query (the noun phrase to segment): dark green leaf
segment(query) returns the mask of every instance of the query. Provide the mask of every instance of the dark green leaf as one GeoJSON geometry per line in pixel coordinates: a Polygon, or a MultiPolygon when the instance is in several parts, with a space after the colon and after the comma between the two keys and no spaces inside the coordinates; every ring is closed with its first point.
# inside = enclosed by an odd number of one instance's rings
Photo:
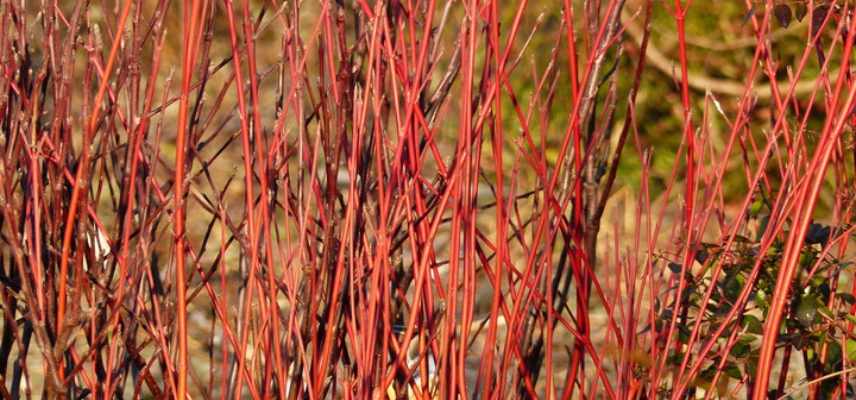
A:
{"type": "Polygon", "coordinates": [[[795,313],[797,321],[802,325],[806,327],[812,325],[817,317],[819,302],[816,296],[812,294],[808,294],[801,297],[795,313]]]}
{"type": "Polygon", "coordinates": [[[733,346],[731,351],[731,355],[737,358],[742,358],[750,354],[751,348],[748,344],[738,342],[733,346]]]}
{"type": "Polygon", "coordinates": [[[724,371],[726,375],[735,379],[741,379],[742,377],[742,373],[739,368],[735,365],[731,363],[729,363],[726,367],[724,371]]]}
{"type": "Polygon", "coordinates": [[[668,267],[672,272],[677,274],[681,272],[682,266],[681,264],[673,262],[669,262],[668,265],[668,267]]]}
{"type": "Polygon", "coordinates": [[[805,242],[810,245],[817,244],[825,245],[830,237],[831,230],[829,226],[827,226],[815,223],[812,223],[809,227],[805,238],[805,242]]]}
{"type": "Polygon", "coordinates": [[[750,315],[744,315],[743,320],[744,325],[747,329],[747,332],[754,334],[761,334],[763,331],[763,325],[759,319],[754,316],[750,315]]]}
{"type": "Polygon", "coordinates": [[[700,264],[704,264],[707,259],[709,255],[708,250],[704,248],[700,248],[698,249],[697,249],[694,255],[695,260],[699,262],[700,264]]]}

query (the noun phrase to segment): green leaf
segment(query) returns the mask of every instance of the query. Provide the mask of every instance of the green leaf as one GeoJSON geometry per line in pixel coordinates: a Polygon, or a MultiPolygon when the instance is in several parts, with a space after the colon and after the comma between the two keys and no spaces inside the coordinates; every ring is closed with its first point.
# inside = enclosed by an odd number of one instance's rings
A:
{"type": "Polygon", "coordinates": [[[738,342],[732,347],[731,354],[733,356],[736,358],[742,358],[750,354],[751,350],[751,346],[745,343],[738,342]]]}
{"type": "Polygon", "coordinates": [[[817,298],[814,294],[809,294],[801,297],[795,313],[797,321],[805,327],[812,325],[817,317],[819,302],[817,298]]]}
{"type": "Polygon", "coordinates": [[[752,343],[757,339],[754,335],[744,334],[737,339],[737,343],[741,344],[748,345],[752,343]]]}
{"type": "Polygon", "coordinates": [[[678,274],[681,272],[682,266],[681,264],[673,262],[669,262],[668,265],[668,267],[673,273],[678,274]]]}
{"type": "Polygon", "coordinates": [[[755,300],[757,304],[765,309],[768,305],[766,292],[764,290],[758,289],[755,295],[755,300]]]}
{"type": "Polygon", "coordinates": [[[852,339],[848,339],[846,342],[846,351],[847,357],[849,361],[853,361],[856,360],[856,340],[852,339]]]}
{"type": "Polygon", "coordinates": [[[763,325],[759,319],[754,316],[750,315],[745,315],[743,318],[744,326],[746,326],[748,332],[754,334],[763,334],[763,325]]]}
{"type": "Polygon", "coordinates": [[[836,365],[840,363],[842,358],[842,354],[841,347],[836,341],[830,341],[828,344],[825,361],[827,365],[836,365]]]}
{"type": "Polygon", "coordinates": [[[735,365],[729,362],[724,371],[726,375],[735,379],[741,379],[742,377],[742,373],[740,369],[735,365]]]}
{"type": "Polygon", "coordinates": [[[737,299],[743,287],[743,281],[742,283],[739,275],[732,275],[728,276],[723,288],[727,299],[733,302],[733,299],[737,299]]]}
{"type": "Polygon", "coordinates": [[[749,210],[750,214],[750,216],[755,217],[759,214],[763,206],[763,199],[761,196],[757,196],[755,200],[751,205],[749,210]]]}
{"type": "Polygon", "coordinates": [[[778,246],[774,244],[769,247],[768,248],[765,255],[767,257],[773,257],[781,253],[781,248],[778,246]]]}
{"type": "Polygon", "coordinates": [[[815,256],[812,252],[805,251],[801,253],[799,261],[801,267],[805,268],[809,268],[814,265],[815,256]]]}

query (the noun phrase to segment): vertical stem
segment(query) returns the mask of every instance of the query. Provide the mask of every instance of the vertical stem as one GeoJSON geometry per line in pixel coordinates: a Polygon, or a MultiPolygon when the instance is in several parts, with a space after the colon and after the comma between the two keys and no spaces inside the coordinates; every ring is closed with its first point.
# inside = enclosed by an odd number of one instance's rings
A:
{"type": "Polygon", "coordinates": [[[185,205],[183,201],[184,193],[185,158],[187,151],[187,140],[189,124],[188,112],[190,89],[197,49],[198,39],[202,29],[201,13],[203,0],[184,1],[184,19],[182,63],[182,86],[179,107],[179,114],[177,134],[174,182],[174,218],[176,269],[175,274],[177,335],[178,333],[177,398],[184,400],[187,396],[188,352],[186,275],[185,266],[185,205]]]}

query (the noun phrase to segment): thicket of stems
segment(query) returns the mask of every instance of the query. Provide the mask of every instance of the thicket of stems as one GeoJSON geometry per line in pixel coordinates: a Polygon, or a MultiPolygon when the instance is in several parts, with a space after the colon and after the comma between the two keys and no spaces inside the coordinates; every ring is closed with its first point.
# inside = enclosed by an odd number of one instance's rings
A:
{"type": "Polygon", "coordinates": [[[1,0],[0,13],[0,393],[3,398],[411,398],[708,398],[730,394],[758,400],[803,390],[811,398],[846,398],[853,370],[856,280],[848,266],[856,162],[852,126],[856,91],[850,66],[856,25],[849,1],[807,2],[799,22],[792,3],[746,1],[745,29],[755,53],[738,82],[707,78],[692,64],[686,19],[697,5],[690,1],[565,0],[557,2],[478,0],[213,1],[203,0],[36,2],[1,0]],[[673,87],[681,130],[652,133],[636,102],[645,80],[673,87]],[[660,187],[652,187],[652,152],[645,135],[680,135],[671,174],[660,187]],[[804,25],[802,52],[794,61],[780,58],[773,39],[778,24],[804,25]],[[677,43],[668,55],[652,44],[653,13],[665,11],[673,18],[659,29],[677,43]],[[635,195],[616,198],[629,185],[618,178],[630,157],[642,165],[635,195]],[[618,201],[634,216],[628,225],[609,213],[618,201]],[[821,207],[828,216],[823,226],[815,222],[821,207]]]}

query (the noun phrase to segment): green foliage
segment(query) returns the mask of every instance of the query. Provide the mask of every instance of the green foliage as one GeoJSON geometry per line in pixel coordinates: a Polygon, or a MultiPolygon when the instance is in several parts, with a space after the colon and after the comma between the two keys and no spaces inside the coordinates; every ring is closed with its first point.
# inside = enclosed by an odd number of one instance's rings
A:
{"type": "MultiPolygon", "coordinates": [[[[722,393],[730,381],[751,382],[759,359],[762,333],[770,310],[770,296],[776,286],[785,241],[777,238],[762,255],[762,238],[759,234],[752,238],[737,235],[728,250],[718,243],[704,243],[697,249],[694,266],[686,271],[687,288],[681,299],[681,311],[675,339],[696,349],[705,344],[721,328],[725,328],[717,337],[705,365],[696,378],[695,386],[722,393]],[[738,301],[748,284],[752,284],[745,302],[738,301]],[[692,344],[692,331],[698,323],[699,332],[692,344]],[[735,310],[737,318],[728,322],[725,317],[735,310]],[[710,295],[708,304],[702,304],[708,291],[710,295]],[[716,387],[710,387],[719,371],[716,387]],[[725,361],[719,357],[727,353],[725,361]]],[[[776,345],[780,349],[789,348],[792,362],[801,360],[808,378],[823,377],[853,365],[856,360],[856,341],[847,334],[846,323],[856,323],[856,318],[848,312],[856,303],[856,297],[837,288],[839,276],[853,271],[852,265],[841,261],[824,250],[836,228],[815,223],[810,226],[800,251],[798,275],[790,287],[792,301],[782,323],[780,335],[776,345]]],[[[758,232],[764,232],[768,220],[763,213],[767,208],[763,201],[756,201],[749,210],[751,222],[763,226],[758,232]]],[[[660,310],[656,328],[665,333],[673,314],[673,306],[660,310]]],[[[685,269],[678,261],[667,262],[669,271],[676,277],[685,269]]],[[[841,383],[836,377],[823,380],[821,390],[830,390],[841,383]]],[[[685,354],[672,353],[667,361],[676,367],[680,366],[685,354]]],[[[780,235],[786,238],[790,232],[784,231],[780,235]]]]}

